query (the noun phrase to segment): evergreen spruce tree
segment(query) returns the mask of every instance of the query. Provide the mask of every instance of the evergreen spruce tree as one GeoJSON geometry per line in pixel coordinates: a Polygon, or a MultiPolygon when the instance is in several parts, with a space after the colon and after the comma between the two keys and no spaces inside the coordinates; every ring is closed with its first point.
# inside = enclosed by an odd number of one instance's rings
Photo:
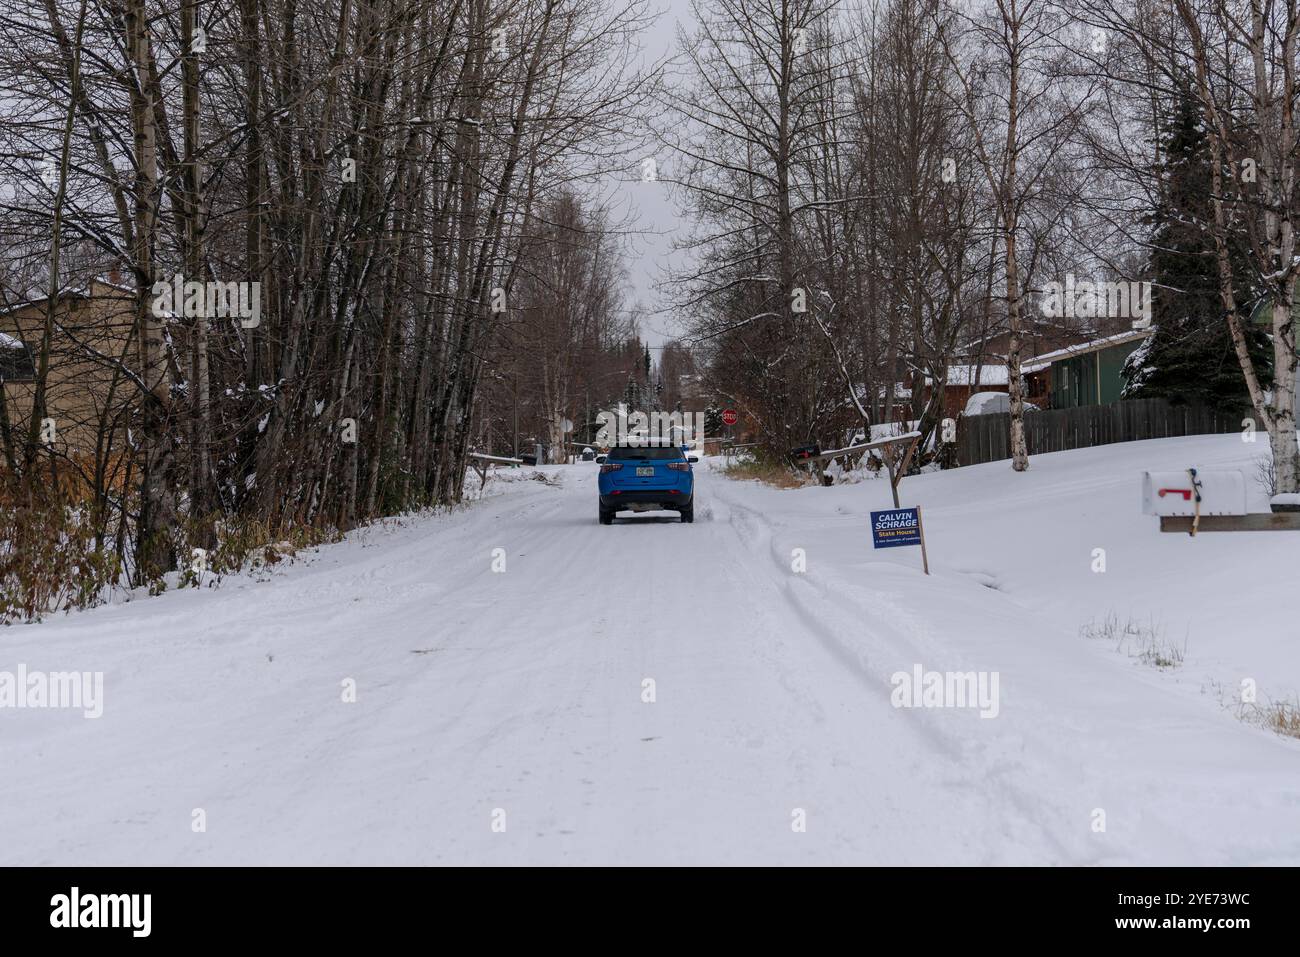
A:
{"type": "MultiPolygon", "coordinates": [[[[1126,398],[1163,397],[1175,404],[1191,404],[1231,411],[1245,410],[1251,405],[1242,372],[1234,350],[1218,292],[1218,273],[1213,238],[1205,225],[1212,220],[1210,156],[1200,110],[1189,92],[1183,92],[1164,132],[1162,178],[1166,184],[1163,196],[1150,218],[1153,229],[1147,279],[1152,283],[1152,335],[1128,358],[1124,369],[1126,398]]],[[[1242,247],[1231,248],[1237,308],[1247,316],[1256,298],[1242,247]]],[[[1250,349],[1263,382],[1269,380],[1271,350],[1262,327],[1248,329],[1250,349]]],[[[1225,167],[1224,182],[1231,181],[1225,167]]]]}
{"type": "Polygon", "coordinates": [[[712,399],[705,411],[705,419],[704,426],[706,435],[711,437],[721,435],[723,427],[722,416],[722,411],[716,399],[712,399]]]}

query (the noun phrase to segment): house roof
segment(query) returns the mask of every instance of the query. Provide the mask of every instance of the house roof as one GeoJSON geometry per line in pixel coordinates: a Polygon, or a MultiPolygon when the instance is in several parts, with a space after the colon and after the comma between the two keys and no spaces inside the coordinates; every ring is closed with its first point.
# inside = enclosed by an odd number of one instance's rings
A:
{"type": "MultiPolygon", "coordinates": [[[[59,299],[88,299],[97,294],[96,286],[106,287],[113,292],[127,294],[121,298],[134,298],[135,289],[108,280],[102,277],[95,277],[88,282],[63,287],[57,294],[59,299]]],[[[11,303],[8,309],[0,310],[0,315],[5,315],[46,302],[49,298],[47,293],[11,303]]],[[[103,291],[97,291],[100,296],[104,296],[103,291]]]]}
{"type": "Polygon", "coordinates": [[[1150,335],[1152,330],[1148,329],[1135,329],[1046,353],[1035,357],[1032,363],[1024,366],[1022,371],[1028,373],[1042,370],[1053,363],[1079,355],[1095,352],[1114,346],[1145,339],[1150,335]]]}
{"type": "MultiPolygon", "coordinates": [[[[970,365],[952,365],[948,367],[947,386],[972,386],[976,383],[977,373],[980,385],[1000,385],[1004,386],[1008,384],[1008,371],[1006,365],[999,363],[980,366],[970,365]]],[[[931,377],[927,377],[927,382],[932,381],[931,377]]]]}
{"type": "MultiPolygon", "coordinates": [[[[44,303],[50,298],[47,294],[35,297],[11,302],[8,309],[0,310],[0,315],[6,315],[44,303]]],[[[58,298],[77,299],[87,298],[84,287],[68,287],[61,290],[58,294],[58,298]]]]}

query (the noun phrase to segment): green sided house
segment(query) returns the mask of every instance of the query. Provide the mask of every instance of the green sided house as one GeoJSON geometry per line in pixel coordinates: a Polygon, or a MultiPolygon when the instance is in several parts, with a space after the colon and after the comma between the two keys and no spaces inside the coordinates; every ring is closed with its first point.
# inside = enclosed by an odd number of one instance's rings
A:
{"type": "Polygon", "coordinates": [[[1039,355],[1024,370],[1025,377],[1038,376],[1046,379],[1050,408],[1057,409],[1106,404],[1119,401],[1124,384],[1122,372],[1125,361],[1151,333],[1151,329],[1135,329],[1039,355]]]}

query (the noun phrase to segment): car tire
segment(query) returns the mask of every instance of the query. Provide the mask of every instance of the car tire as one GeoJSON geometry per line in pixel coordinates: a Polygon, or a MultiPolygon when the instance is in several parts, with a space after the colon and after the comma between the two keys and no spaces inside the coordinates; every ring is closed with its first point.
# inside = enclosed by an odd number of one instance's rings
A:
{"type": "Polygon", "coordinates": [[[603,525],[611,525],[613,521],[615,513],[601,508],[599,511],[599,523],[603,525]]]}
{"type": "Polygon", "coordinates": [[[693,523],[693,502],[691,505],[679,510],[680,518],[681,522],[686,523],[693,523]]]}

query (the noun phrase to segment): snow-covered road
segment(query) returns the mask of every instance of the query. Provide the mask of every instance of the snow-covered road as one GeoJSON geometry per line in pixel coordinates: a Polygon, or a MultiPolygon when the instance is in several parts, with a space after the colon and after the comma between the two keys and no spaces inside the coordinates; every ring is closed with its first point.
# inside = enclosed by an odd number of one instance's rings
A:
{"type": "MultiPolygon", "coordinates": [[[[935,575],[922,577],[914,549],[881,558],[870,551],[865,511],[885,505],[882,484],[782,492],[699,470],[695,525],[653,515],[597,525],[593,467],[548,468],[552,482],[494,479],[485,498],[462,510],[361,532],[263,580],[232,579],[218,589],[175,593],[0,632],[0,668],[104,671],[104,717],[48,709],[0,713],[0,863],[1300,863],[1300,746],[1246,725],[1159,673],[1084,641],[1043,610],[995,587],[999,568],[966,572],[947,560],[956,538],[935,507],[935,575]],[[890,675],[915,668],[999,673],[1000,702],[996,718],[969,708],[903,709],[892,706],[890,675]],[[346,679],[355,680],[356,702],[344,701],[346,679]],[[808,570],[791,570],[799,548],[808,570]]],[[[924,501],[955,473],[909,480],[924,501]]]]}

